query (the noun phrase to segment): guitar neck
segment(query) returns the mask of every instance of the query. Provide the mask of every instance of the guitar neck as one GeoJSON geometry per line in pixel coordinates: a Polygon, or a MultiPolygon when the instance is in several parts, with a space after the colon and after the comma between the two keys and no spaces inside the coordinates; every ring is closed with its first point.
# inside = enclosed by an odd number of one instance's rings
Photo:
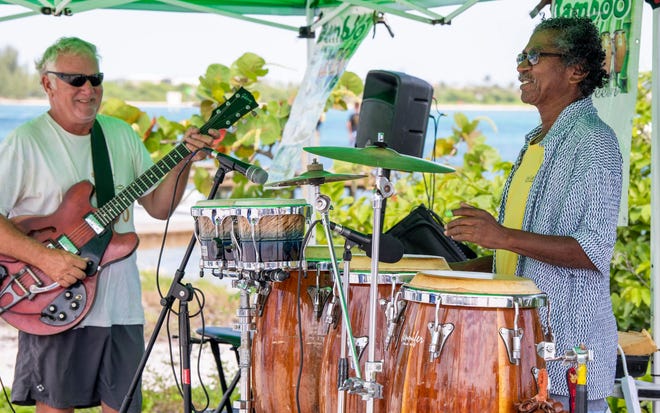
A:
{"type": "Polygon", "coordinates": [[[142,174],[133,182],[113,198],[95,212],[94,215],[100,224],[105,227],[115,220],[118,216],[157,183],[182,160],[191,153],[184,143],[180,143],[164,157],[142,174]]]}
{"type": "MultiPolygon", "coordinates": [[[[140,176],[132,183],[104,205],[93,214],[99,224],[105,228],[135,201],[145,193],[181,161],[192,152],[181,142],[164,157],[140,176]]],[[[258,106],[252,94],[241,87],[236,93],[216,108],[209,119],[200,129],[200,133],[206,134],[210,128],[220,129],[226,129],[258,106]]]]}

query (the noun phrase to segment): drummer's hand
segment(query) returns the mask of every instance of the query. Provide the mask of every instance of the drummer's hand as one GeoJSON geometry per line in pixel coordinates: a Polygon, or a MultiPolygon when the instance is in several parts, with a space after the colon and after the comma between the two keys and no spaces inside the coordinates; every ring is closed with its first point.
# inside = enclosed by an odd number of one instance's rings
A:
{"type": "Polygon", "coordinates": [[[451,211],[457,218],[447,223],[445,227],[445,234],[456,241],[467,242],[472,242],[485,248],[494,249],[503,248],[507,229],[499,224],[491,214],[484,210],[471,206],[466,203],[461,203],[460,207],[451,211]]]}
{"type": "MultiPolygon", "coordinates": [[[[210,129],[209,128],[208,135],[201,134],[198,128],[193,128],[191,127],[185,132],[183,140],[187,148],[193,152],[203,148],[211,148],[214,140],[220,137],[220,130],[210,129]]],[[[204,159],[207,157],[208,153],[200,150],[192,159],[192,161],[196,161],[204,159]]]]}

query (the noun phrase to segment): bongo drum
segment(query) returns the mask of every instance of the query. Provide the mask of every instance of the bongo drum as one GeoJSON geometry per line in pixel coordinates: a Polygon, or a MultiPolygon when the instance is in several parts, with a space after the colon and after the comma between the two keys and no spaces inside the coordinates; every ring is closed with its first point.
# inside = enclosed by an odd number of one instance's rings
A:
{"type": "Polygon", "coordinates": [[[201,246],[201,267],[214,270],[255,271],[298,268],[306,224],[310,219],[311,209],[305,200],[269,199],[216,199],[200,201],[190,209],[195,221],[195,233],[201,246]]]}
{"type": "MultiPolygon", "coordinates": [[[[424,269],[430,270],[449,267],[444,258],[424,255],[406,255],[395,264],[379,263],[379,272],[377,277],[378,289],[378,299],[382,307],[375,318],[377,334],[374,354],[377,360],[382,360],[388,351],[388,344],[394,337],[400,322],[399,317],[406,303],[396,297],[402,284],[411,281],[417,272],[424,269]],[[394,307],[396,302],[400,307],[394,307]]],[[[350,267],[348,294],[347,299],[352,330],[355,337],[368,337],[369,327],[369,314],[368,305],[370,294],[371,270],[371,259],[363,255],[353,256],[350,267]]],[[[320,376],[319,399],[321,412],[337,412],[338,398],[338,363],[341,352],[341,316],[336,326],[330,330],[325,340],[320,376]]],[[[366,404],[359,395],[346,393],[345,412],[366,412],[366,404]]],[[[388,393],[389,379],[392,373],[392,363],[383,364],[383,373],[378,374],[377,381],[384,386],[383,393],[388,393]]],[[[375,399],[374,404],[377,412],[386,412],[387,399],[375,399]]],[[[350,351],[346,352],[349,362],[349,376],[355,377],[350,351]]],[[[364,375],[366,354],[361,357],[361,370],[364,375]]]]}
{"type": "Polygon", "coordinates": [[[298,387],[301,412],[319,412],[318,391],[319,375],[325,332],[322,315],[323,307],[332,290],[332,275],[330,259],[327,245],[304,249],[310,255],[303,265],[306,270],[291,270],[289,278],[284,281],[271,283],[271,290],[265,302],[261,316],[256,318],[256,330],[252,342],[252,382],[255,413],[286,412],[297,412],[296,393],[298,387]],[[302,331],[302,364],[301,361],[301,347],[299,327],[302,331]],[[301,321],[298,325],[298,305],[300,305],[301,321]],[[298,282],[300,282],[300,300],[298,300],[298,282]]]}
{"type": "Polygon", "coordinates": [[[544,333],[540,323],[537,308],[547,305],[547,296],[539,290],[531,280],[521,277],[454,271],[419,272],[410,282],[401,287],[402,298],[407,304],[403,324],[391,360],[394,364],[391,383],[385,396],[388,412],[472,412],[501,413],[514,411],[514,403],[533,397],[537,393],[532,369],[546,367],[543,359],[537,356],[535,343],[543,341],[544,333]]]}

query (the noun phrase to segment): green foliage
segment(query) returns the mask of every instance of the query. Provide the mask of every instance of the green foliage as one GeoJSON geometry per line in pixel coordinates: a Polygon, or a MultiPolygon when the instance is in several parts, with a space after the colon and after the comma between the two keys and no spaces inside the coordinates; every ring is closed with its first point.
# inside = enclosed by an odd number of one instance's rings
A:
{"type": "Polygon", "coordinates": [[[43,98],[44,94],[39,84],[39,76],[35,74],[30,74],[27,68],[20,65],[18,61],[18,51],[11,46],[7,46],[0,51],[0,96],[13,99],[26,98],[43,98]]]}
{"type": "MultiPolygon", "coordinates": [[[[183,122],[172,122],[163,117],[151,119],[141,110],[120,100],[111,97],[105,100],[101,109],[102,113],[118,117],[128,122],[142,138],[152,157],[156,160],[167,154],[178,141],[189,126],[201,127],[211,117],[213,110],[228,99],[238,87],[243,87],[251,92],[259,104],[254,117],[246,116],[227,130],[223,137],[215,142],[214,149],[258,165],[274,157],[274,148],[281,140],[284,127],[290,115],[291,107],[288,96],[265,101],[261,92],[263,85],[262,78],[268,74],[265,60],[252,53],[245,53],[229,66],[218,63],[209,65],[204,75],[199,77],[199,84],[195,92],[196,99],[199,101],[200,113],[183,122]]],[[[353,73],[347,72],[341,77],[326,103],[326,108],[347,108],[346,99],[353,99],[362,93],[362,80],[353,73]]],[[[268,191],[260,185],[253,184],[240,174],[232,174],[232,191],[229,197],[247,197],[254,198],[272,195],[276,193],[280,196],[291,196],[291,190],[268,191]]],[[[208,193],[213,180],[210,174],[218,169],[195,165],[192,177],[195,187],[203,194],[208,193]]],[[[277,96],[273,92],[269,96],[277,96]]]]}
{"type": "Polygon", "coordinates": [[[611,283],[612,301],[619,329],[639,331],[650,328],[651,319],[650,260],[650,221],[651,217],[650,200],[651,193],[650,168],[651,138],[650,134],[651,110],[650,73],[641,73],[638,85],[638,96],[636,108],[636,115],[633,121],[633,128],[630,159],[630,184],[628,193],[629,213],[629,223],[627,227],[620,227],[611,268],[611,283]]]}

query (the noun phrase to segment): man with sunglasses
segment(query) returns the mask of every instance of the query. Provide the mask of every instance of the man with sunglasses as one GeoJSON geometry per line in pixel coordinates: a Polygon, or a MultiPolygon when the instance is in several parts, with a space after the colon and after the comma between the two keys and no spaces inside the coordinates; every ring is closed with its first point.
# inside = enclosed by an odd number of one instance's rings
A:
{"type": "MultiPolygon", "coordinates": [[[[605,399],[613,391],[617,345],[617,329],[610,300],[609,269],[614,247],[622,181],[622,160],[616,135],[599,117],[590,97],[595,88],[604,86],[607,74],[603,68],[604,55],[596,26],[587,18],[552,18],[540,22],[517,60],[522,101],[535,106],[539,110],[541,124],[526,135],[523,147],[505,185],[497,221],[487,212],[464,203],[452,213],[456,218],[446,225],[446,234],[456,240],[471,242],[494,251],[494,255],[452,265],[453,269],[513,274],[531,278],[549,297],[549,323],[553,330],[558,356],[582,343],[593,352],[594,360],[588,362],[587,390],[589,412],[605,412],[608,408],[605,399]]],[[[547,362],[551,385],[551,395],[568,409],[567,367],[560,362],[547,362]]],[[[548,308],[541,307],[541,320],[548,320],[548,308]]]]}
{"type": "MultiPolygon", "coordinates": [[[[95,45],[73,37],[60,39],[47,49],[37,65],[42,85],[51,106],[47,112],[15,129],[0,145],[0,175],[4,184],[0,196],[0,254],[16,259],[42,271],[63,287],[68,287],[85,278],[86,260],[63,249],[49,248],[19,231],[8,218],[51,214],[61,205],[64,195],[71,186],[83,180],[97,183],[92,158],[92,127],[98,122],[104,138],[110,165],[107,173],[112,176],[111,184],[118,193],[153,165],[150,155],[131,126],[119,119],[98,114],[103,95],[103,78],[95,45]]],[[[101,405],[103,413],[117,412],[123,402],[144,350],[143,324],[144,316],[136,257],[134,252],[127,257],[109,264],[94,276],[98,278],[97,292],[92,308],[76,327],[54,335],[34,335],[19,331],[19,345],[12,392],[13,403],[23,405],[36,405],[36,413],[71,413],[76,408],[101,405]]],[[[182,197],[192,161],[202,159],[205,155],[198,153],[174,167],[154,188],[150,189],[137,200],[151,216],[160,219],[168,218],[171,201],[176,205],[182,197]]],[[[193,151],[210,146],[218,131],[208,132],[213,136],[203,135],[195,128],[191,128],[182,136],[187,148],[193,151]]],[[[112,225],[116,233],[134,232],[132,204],[112,225]]],[[[138,389],[129,412],[141,412],[141,398],[138,389]]],[[[96,206],[96,194],[91,201],[96,206]]]]}

